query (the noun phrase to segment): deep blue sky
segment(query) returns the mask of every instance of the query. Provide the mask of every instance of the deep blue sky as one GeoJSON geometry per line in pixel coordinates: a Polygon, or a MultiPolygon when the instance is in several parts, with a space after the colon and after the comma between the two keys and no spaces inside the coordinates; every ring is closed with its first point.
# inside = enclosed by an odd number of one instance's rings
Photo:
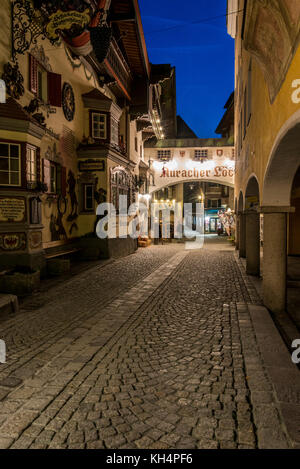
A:
{"type": "Polygon", "coordinates": [[[176,67],[177,81],[177,111],[200,138],[216,136],[215,130],[224,112],[223,107],[234,87],[234,41],[227,34],[225,17],[197,24],[190,24],[194,21],[205,19],[222,15],[226,15],[226,0],[139,0],[149,58],[152,63],[169,63],[176,67]],[[158,32],[175,26],[181,26],[174,29],[158,32]]]}

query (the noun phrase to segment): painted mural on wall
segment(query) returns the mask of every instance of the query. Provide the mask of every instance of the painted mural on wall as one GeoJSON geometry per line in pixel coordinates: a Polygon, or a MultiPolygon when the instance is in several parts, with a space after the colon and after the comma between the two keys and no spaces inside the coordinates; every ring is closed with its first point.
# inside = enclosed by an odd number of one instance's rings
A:
{"type": "Polygon", "coordinates": [[[23,76],[20,71],[18,64],[13,64],[8,63],[3,66],[4,72],[2,78],[6,86],[6,90],[9,95],[15,99],[19,100],[21,96],[23,96],[25,92],[24,85],[24,80],[23,76]]]}
{"type": "Polygon", "coordinates": [[[24,250],[26,247],[26,234],[24,233],[3,233],[5,234],[0,234],[0,249],[4,251],[15,251],[24,250]]]}
{"type": "Polygon", "coordinates": [[[68,174],[67,185],[68,183],[68,193],[70,198],[71,208],[71,213],[68,215],[67,220],[68,222],[72,222],[78,218],[78,200],[76,192],[76,180],[74,175],[72,171],[70,170],[68,174]]]}

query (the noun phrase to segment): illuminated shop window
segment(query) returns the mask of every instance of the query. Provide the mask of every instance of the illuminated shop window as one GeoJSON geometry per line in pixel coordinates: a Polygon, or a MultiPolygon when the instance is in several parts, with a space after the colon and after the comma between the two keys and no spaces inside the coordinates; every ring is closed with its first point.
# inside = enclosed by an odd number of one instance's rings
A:
{"type": "Polygon", "coordinates": [[[36,183],[37,179],[37,164],[36,149],[32,147],[27,147],[26,154],[26,179],[28,183],[36,183]]]}

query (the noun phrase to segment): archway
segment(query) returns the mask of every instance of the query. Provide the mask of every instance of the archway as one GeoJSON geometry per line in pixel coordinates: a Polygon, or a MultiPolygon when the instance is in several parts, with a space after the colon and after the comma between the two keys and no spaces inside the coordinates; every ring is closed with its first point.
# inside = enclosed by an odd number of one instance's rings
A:
{"type": "Polygon", "coordinates": [[[263,236],[264,240],[263,255],[263,297],[265,305],[274,312],[281,312],[286,310],[287,288],[287,265],[288,243],[288,230],[289,222],[298,224],[299,211],[297,209],[295,215],[291,215],[295,210],[291,204],[295,199],[293,195],[293,184],[298,185],[297,173],[299,166],[300,144],[300,111],[297,111],[285,124],[280,131],[273,146],[270,156],[265,176],[263,189],[262,206],[261,210],[264,218],[263,236]]]}
{"type": "Polygon", "coordinates": [[[185,218],[184,204],[190,204],[193,210],[189,217],[188,222],[195,230],[197,225],[204,226],[204,234],[224,236],[224,238],[233,235],[234,225],[234,219],[233,215],[234,205],[234,189],[231,183],[222,183],[217,179],[184,179],[177,182],[173,182],[165,186],[160,186],[152,188],[152,202],[157,203],[158,205],[166,203],[171,212],[175,209],[176,202],[176,210],[182,210],[182,217],[187,221],[185,218]],[[203,214],[197,213],[196,206],[199,202],[203,204],[203,214]],[[181,204],[181,208],[177,209],[181,204]]]}
{"type": "Polygon", "coordinates": [[[255,175],[252,175],[249,179],[246,187],[245,198],[245,220],[246,242],[246,270],[249,275],[253,275],[260,276],[260,215],[258,210],[259,208],[260,194],[258,181],[255,175]]]}
{"type": "Polygon", "coordinates": [[[244,197],[242,191],[240,191],[237,206],[237,232],[236,247],[239,251],[239,257],[241,258],[245,258],[246,256],[246,228],[245,224],[244,203],[244,197]]]}

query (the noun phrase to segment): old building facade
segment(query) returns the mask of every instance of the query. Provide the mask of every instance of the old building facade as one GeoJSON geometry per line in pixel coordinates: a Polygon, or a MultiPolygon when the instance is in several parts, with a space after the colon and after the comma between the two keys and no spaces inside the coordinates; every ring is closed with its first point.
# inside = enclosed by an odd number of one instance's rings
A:
{"type": "MultiPolygon", "coordinates": [[[[2,267],[19,265],[42,270],[47,259],[85,247],[84,238],[95,236],[96,208],[100,202],[113,202],[118,209],[119,194],[128,195],[128,203],[136,201],[141,186],[149,181],[149,169],[144,161],[144,141],[150,134],[162,139],[163,133],[160,97],[162,92],[161,79],[167,79],[166,74],[157,77],[151,70],[146,48],[138,3],[136,0],[98,0],[78,2],[61,1],[57,2],[6,0],[1,4],[1,21],[10,27],[0,31],[0,75],[6,87],[6,98],[0,106],[0,258],[2,267]]],[[[132,252],[136,247],[132,239],[124,240],[125,248],[124,253],[132,252]]]]}
{"type": "Polygon", "coordinates": [[[274,312],[283,311],[286,305],[286,281],[288,256],[300,256],[300,238],[299,234],[300,212],[299,206],[300,124],[300,2],[290,0],[258,1],[254,0],[229,0],[228,5],[228,32],[235,40],[235,130],[236,164],[235,199],[236,210],[239,214],[237,246],[241,257],[246,257],[248,274],[263,276],[263,296],[265,305],[274,312]]]}

